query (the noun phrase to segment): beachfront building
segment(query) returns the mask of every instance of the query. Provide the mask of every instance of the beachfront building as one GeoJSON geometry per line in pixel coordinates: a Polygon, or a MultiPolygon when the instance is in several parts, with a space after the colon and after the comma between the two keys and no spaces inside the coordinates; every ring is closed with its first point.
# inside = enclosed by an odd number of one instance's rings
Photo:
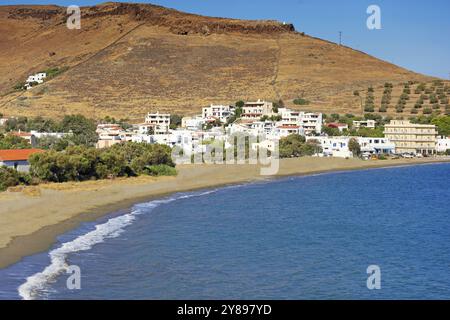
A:
{"type": "Polygon", "coordinates": [[[316,137],[306,137],[306,141],[315,140],[319,142],[322,148],[323,156],[328,157],[328,156],[332,157],[336,157],[347,158],[353,157],[353,153],[348,149],[350,137],[347,136],[343,137],[330,137],[318,136],[316,137]]]}
{"type": "Polygon", "coordinates": [[[447,137],[441,136],[437,138],[436,148],[436,152],[443,153],[450,149],[450,137],[447,137]]]}
{"type": "Polygon", "coordinates": [[[356,138],[361,148],[361,152],[363,153],[378,154],[391,154],[395,153],[395,144],[390,141],[389,139],[385,138],[360,137],[356,138]]]}
{"type": "Polygon", "coordinates": [[[360,121],[353,121],[353,128],[355,129],[366,128],[375,129],[376,125],[376,121],[374,120],[362,120],[360,121]]]}
{"type": "Polygon", "coordinates": [[[170,125],[170,114],[166,114],[157,112],[155,113],[148,113],[143,124],[139,125],[139,133],[144,134],[142,133],[147,133],[151,132],[155,135],[164,135],[169,133],[170,125]]]}
{"type": "Polygon", "coordinates": [[[258,121],[261,117],[266,116],[270,117],[276,114],[273,111],[273,103],[271,102],[263,101],[258,99],[258,101],[254,102],[246,102],[242,108],[242,113],[241,118],[244,119],[249,120],[253,120],[258,121]]]}
{"type": "Polygon", "coordinates": [[[414,124],[407,120],[391,120],[390,124],[386,124],[384,133],[386,138],[387,138],[395,144],[397,153],[426,154],[434,154],[436,151],[437,133],[435,125],[425,124],[414,124]]]}
{"type": "Polygon", "coordinates": [[[212,104],[208,107],[206,107],[202,108],[202,118],[207,121],[211,121],[218,120],[223,123],[226,123],[228,119],[232,114],[234,110],[234,107],[226,105],[214,105],[212,104]]]}
{"type": "Polygon", "coordinates": [[[28,160],[31,155],[37,153],[44,152],[40,149],[19,149],[11,150],[0,150],[0,166],[5,166],[16,170],[22,172],[28,172],[30,166],[28,160]]]}

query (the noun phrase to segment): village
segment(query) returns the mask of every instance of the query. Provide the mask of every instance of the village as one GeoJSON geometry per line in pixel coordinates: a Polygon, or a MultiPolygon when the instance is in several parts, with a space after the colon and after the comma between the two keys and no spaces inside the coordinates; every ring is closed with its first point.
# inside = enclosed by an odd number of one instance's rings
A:
{"type": "MultiPolygon", "coordinates": [[[[221,143],[229,146],[233,136],[241,134],[258,138],[257,142],[251,144],[251,150],[265,149],[273,152],[281,140],[290,136],[299,137],[316,146],[313,156],[324,157],[339,157],[343,158],[360,157],[365,160],[401,157],[407,158],[424,157],[447,153],[450,148],[450,137],[439,137],[436,125],[412,123],[408,120],[391,120],[383,126],[383,136],[353,136],[349,133],[363,129],[373,131],[379,126],[375,119],[360,119],[341,123],[320,113],[293,110],[268,101],[258,100],[247,102],[241,102],[234,105],[212,105],[202,108],[201,114],[183,117],[175,121],[170,113],[149,112],[141,123],[133,124],[124,129],[119,123],[98,123],[96,130],[98,137],[95,147],[99,149],[109,148],[114,145],[129,142],[166,145],[171,148],[178,147],[188,156],[204,152],[208,145],[221,143]]],[[[39,139],[45,138],[60,139],[70,136],[72,132],[41,132],[35,131],[25,132],[20,131],[6,133],[25,139],[33,148],[27,150],[0,150],[0,165],[14,168],[20,171],[28,171],[29,167],[27,160],[30,155],[41,150],[37,148],[39,139]]],[[[1,117],[0,126],[4,126],[12,118],[1,117]]]]}

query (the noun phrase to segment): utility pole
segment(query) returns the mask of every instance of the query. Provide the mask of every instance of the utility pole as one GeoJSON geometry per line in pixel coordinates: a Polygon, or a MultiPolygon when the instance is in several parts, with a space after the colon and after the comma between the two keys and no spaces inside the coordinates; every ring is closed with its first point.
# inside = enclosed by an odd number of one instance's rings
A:
{"type": "Polygon", "coordinates": [[[339,46],[343,45],[342,44],[342,31],[339,31],[339,46]]]}

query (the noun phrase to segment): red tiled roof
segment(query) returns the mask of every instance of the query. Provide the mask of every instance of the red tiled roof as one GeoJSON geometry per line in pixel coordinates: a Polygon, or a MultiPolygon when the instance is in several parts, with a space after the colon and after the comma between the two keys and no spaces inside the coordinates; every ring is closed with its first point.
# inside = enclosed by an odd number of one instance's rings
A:
{"type": "Polygon", "coordinates": [[[284,125],[277,128],[286,129],[298,129],[301,127],[294,125],[284,125]]]}
{"type": "Polygon", "coordinates": [[[41,149],[19,149],[15,150],[9,149],[7,150],[0,150],[0,160],[3,161],[17,161],[28,160],[29,156],[35,153],[45,152],[41,149]]]}

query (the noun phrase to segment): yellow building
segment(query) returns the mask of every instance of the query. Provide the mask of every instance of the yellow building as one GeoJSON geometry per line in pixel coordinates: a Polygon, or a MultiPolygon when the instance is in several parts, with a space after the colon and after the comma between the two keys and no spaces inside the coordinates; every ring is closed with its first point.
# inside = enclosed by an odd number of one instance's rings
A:
{"type": "Polygon", "coordinates": [[[385,132],[384,130],[385,137],[395,144],[396,148],[396,153],[430,154],[434,154],[436,149],[437,135],[436,126],[434,125],[414,124],[406,120],[392,120],[389,124],[385,125],[385,132]]]}

